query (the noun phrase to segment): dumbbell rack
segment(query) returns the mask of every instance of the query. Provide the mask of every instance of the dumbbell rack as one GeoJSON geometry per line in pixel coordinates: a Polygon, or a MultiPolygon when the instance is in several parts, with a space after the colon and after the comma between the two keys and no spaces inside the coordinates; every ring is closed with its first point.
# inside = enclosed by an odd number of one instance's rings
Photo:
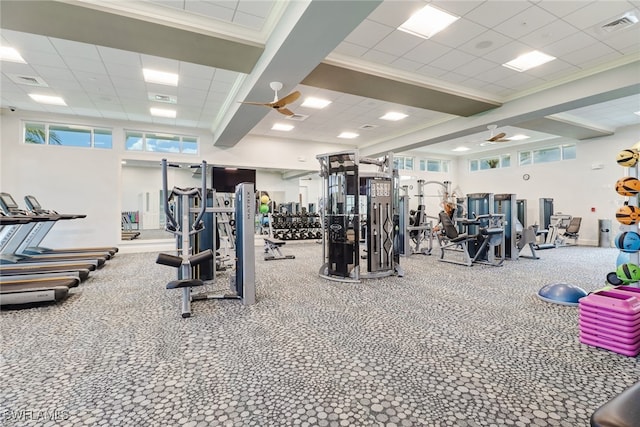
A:
{"type": "Polygon", "coordinates": [[[276,213],[270,215],[269,222],[269,226],[271,230],[270,235],[279,240],[293,240],[322,239],[322,229],[319,215],[315,214],[300,214],[276,213]]]}

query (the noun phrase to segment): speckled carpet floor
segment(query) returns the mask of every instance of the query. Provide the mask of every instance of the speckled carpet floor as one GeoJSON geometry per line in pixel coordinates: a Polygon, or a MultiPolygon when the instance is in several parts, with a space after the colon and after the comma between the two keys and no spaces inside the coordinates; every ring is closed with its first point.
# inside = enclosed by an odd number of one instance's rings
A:
{"type": "MultiPolygon", "coordinates": [[[[590,291],[602,288],[606,273],[614,269],[618,250],[576,247],[540,251],[541,260],[506,261],[503,267],[474,266],[470,268],[436,261],[438,256],[415,255],[402,261],[406,275],[351,284],[326,281],[317,275],[322,259],[320,244],[291,242],[283,247],[284,253],[297,255],[295,260],[263,261],[261,247],[256,248],[257,304],[244,307],[236,301],[194,301],[192,319],[180,318],[180,291],[165,291],[165,284],[176,277],[172,268],[155,264],[156,254],[121,254],[74,291],[72,297],[56,305],[1,313],[0,424],[10,426],[501,426],[587,426],[590,415],[600,405],[640,379],[640,361],[578,342],[578,308],[545,303],[536,297],[537,290],[548,283],[571,283],[590,291]]],[[[220,277],[218,287],[224,289],[226,277],[220,277]]]]}

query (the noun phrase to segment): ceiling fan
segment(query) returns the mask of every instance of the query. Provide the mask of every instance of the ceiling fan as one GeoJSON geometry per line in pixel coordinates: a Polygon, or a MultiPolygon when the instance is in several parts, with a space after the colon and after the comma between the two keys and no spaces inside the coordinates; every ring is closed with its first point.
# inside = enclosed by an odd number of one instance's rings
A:
{"type": "Polygon", "coordinates": [[[497,127],[497,125],[493,124],[487,126],[491,133],[489,138],[484,141],[492,143],[503,142],[508,142],[511,140],[508,138],[506,138],[506,133],[502,132],[499,133],[494,135],[494,133],[497,127]]]}
{"type": "Polygon", "coordinates": [[[301,95],[300,91],[295,91],[284,97],[278,100],[278,92],[283,86],[281,82],[271,82],[270,86],[275,92],[274,101],[267,103],[261,102],[239,101],[244,104],[257,105],[268,107],[274,109],[280,113],[286,116],[291,116],[295,114],[292,111],[286,108],[287,105],[292,103],[296,101],[301,95]]]}

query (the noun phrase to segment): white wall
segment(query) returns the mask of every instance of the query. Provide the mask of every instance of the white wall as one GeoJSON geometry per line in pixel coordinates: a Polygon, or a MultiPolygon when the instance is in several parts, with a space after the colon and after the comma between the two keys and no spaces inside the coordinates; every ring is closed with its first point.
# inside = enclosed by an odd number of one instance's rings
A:
{"type": "MultiPolygon", "coordinates": [[[[205,130],[185,129],[169,126],[83,118],[53,114],[2,110],[0,116],[0,190],[11,193],[21,203],[25,195],[32,194],[38,198],[44,207],[67,213],[86,213],[87,219],[59,223],[44,243],[55,247],[105,245],[120,245],[120,212],[129,206],[131,199],[150,188],[156,191],[161,187],[157,179],[138,177],[141,189],[123,188],[123,180],[127,177],[121,166],[122,159],[159,160],[166,156],[170,161],[198,163],[203,159],[214,165],[274,169],[257,175],[259,189],[284,193],[285,202],[298,200],[301,185],[306,187],[307,202],[316,202],[322,193],[322,180],[316,175],[319,167],[315,157],[320,154],[348,149],[344,146],[303,141],[286,141],[250,136],[233,148],[213,147],[211,133],[205,130]],[[24,119],[57,123],[112,127],[114,149],[104,150],[22,144],[22,123],[24,119]],[[124,129],[152,131],[200,136],[201,152],[198,156],[174,154],[124,152],[124,129]],[[280,168],[312,172],[304,179],[278,180],[280,168]],[[257,143],[265,146],[264,150],[255,148],[257,143]]],[[[452,181],[455,192],[472,193],[476,192],[515,193],[519,198],[528,200],[528,219],[530,224],[538,219],[538,198],[553,197],[555,211],[584,217],[579,241],[583,244],[596,244],[598,239],[598,219],[613,219],[616,209],[624,200],[612,189],[616,181],[627,172],[615,163],[616,152],[640,142],[640,125],[618,130],[614,136],[577,142],[577,160],[522,167],[517,166],[517,148],[504,149],[512,155],[512,167],[472,173],[468,172],[468,158],[453,160],[450,174],[401,171],[401,175],[412,176],[404,184],[414,184],[409,195],[415,196],[417,178],[432,181],[452,181]],[[524,173],[532,175],[529,181],[521,180],[524,173]],[[592,169],[592,164],[604,164],[602,169],[592,169]]],[[[440,209],[438,197],[427,197],[426,201],[428,213],[435,216],[440,209]]],[[[440,193],[436,186],[426,186],[427,195],[436,196],[440,193]]],[[[410,207],[415,208],[419,202],[412,196],[410,207]]],[[[431,157],[423,154],[414,154],[418,157],[431,157]]]]}
{"type": "Polygon", "coordinates": [[[615,220],[615,211],[625,200],[614,191],[615,181],[628,173],[625,169],[616,164],[616,155],[621,149],[629,148],[640,141],[640,126],[632,126],[617,130],[612,136],[580,141],[564,139],[537,145],[541,146],[556,145],[561,141],[577,143],[577,159],[536,165],[518,166],[518,146],[504,150],[499,153],[511,153],[511,167],[473,172],[469,172],[468,163],[469,157],[458,159],[458,182],[464,193],[515,193],[518,199],[526,199],[528,207],[527,212],[528,225],[539,224],[539,198],[554,198],[554,214],[559,212],[583,218],[578,244],[597,245],[599,234],[598,219],[613,219],[614,234],[619,225],[615,220]],[[531,177],[527,182],[521,178],[526,173],[531,177]],[[604,166],[600,169],[593,169],[600,165],[604,166]]]}
{"type": "MultiPolygon", "coordinates": [[[[319,168],[315,156],[322,153],[345,150],[345,146],[301,141],[287,141],[250,137],[246,140],[269,147],[262,150],[256,150],[254,146],[243,141],[233,148],[219,148],[213,146],[211,133],[203,129],[180,128],[166,125],[128,122],[35,112],[12,112],[2,109],[0,115],[0,190],[11,193],[20,204],[25,195],[34,194],[44,207],[66,213],[87,213],[87,219],[63,222],[55,226],[43,243],[54,247],[120,245],[120,213],[123,209],[123,177],[121,161],[125,159],[149,160],[158,161],[165,156],[172,162],[199,163],[203,158],[211,165],[315,171],[319,168]],[[113,128],[113,149],[105,150],[22,144],[22,124],[23,120],[105,127],[113,128]],[[129,152],[124,150],[124,129],[192,135],[200,137],[201,152],[198,156],[177,154],[129,152]]],[[[298,200],[297,178],[283,182],[274,191],[284,191],[291,201],[298,200]]],[[[128,210],[132,192],[141,194],[147,188],[160,188],[160,181],[149,182],[144,178],[140,178],[141,190],[127,189],[126,204],[128,210]]]]}

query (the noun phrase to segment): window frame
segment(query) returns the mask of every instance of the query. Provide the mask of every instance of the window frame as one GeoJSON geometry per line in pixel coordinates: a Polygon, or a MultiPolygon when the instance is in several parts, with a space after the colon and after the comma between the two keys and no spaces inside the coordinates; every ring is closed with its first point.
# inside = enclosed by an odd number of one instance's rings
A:
{"type": "Polygon", "coordinates": [[[30,145],[47,145],[76,148],[103,149],[101,150],[113,149],[113,129],[108,127],[79,124],[59,123],[39,121],[22,120],[22,143],[30,145]],[[64,143],[55,132],[57,127],[66,129],[61,129],[60,132],[72,132],[73,130],[84,131],[88,131],[89,135],[89,145],[80,145],[64,143]],[[37,127],[42,134],[36,133],[41,142],[33,141],[28,141],[29,130],[37,127]],[[101,142],[96,143],[96,134],[101,135],[110,135],[110,146],[104,146],[105,144],[101,142]]]}
{"type": "Polygon", "coordinates": [[[124,150],[127,152],[140,152],[165,154],[169,153],[191,155],[198,155],[200,147],[199,141],[199,137],[194,135],[174,134],[170,134],[163,132],[128,129],[124,129],[124,150]],[[149,150],[150,145],[157,146],[160,144],[149,144],[148,140],[161,141],[172,141],[176,142],[178,147],[178,151],[166,150],[167,149],[155,150],[149,150]],[[128,142],[130,137],[139,138],[142,144],[140,149],[133,149],[128,147],[128,142]],[[195,152],[187,147],[195,146],[195,152]]]}

